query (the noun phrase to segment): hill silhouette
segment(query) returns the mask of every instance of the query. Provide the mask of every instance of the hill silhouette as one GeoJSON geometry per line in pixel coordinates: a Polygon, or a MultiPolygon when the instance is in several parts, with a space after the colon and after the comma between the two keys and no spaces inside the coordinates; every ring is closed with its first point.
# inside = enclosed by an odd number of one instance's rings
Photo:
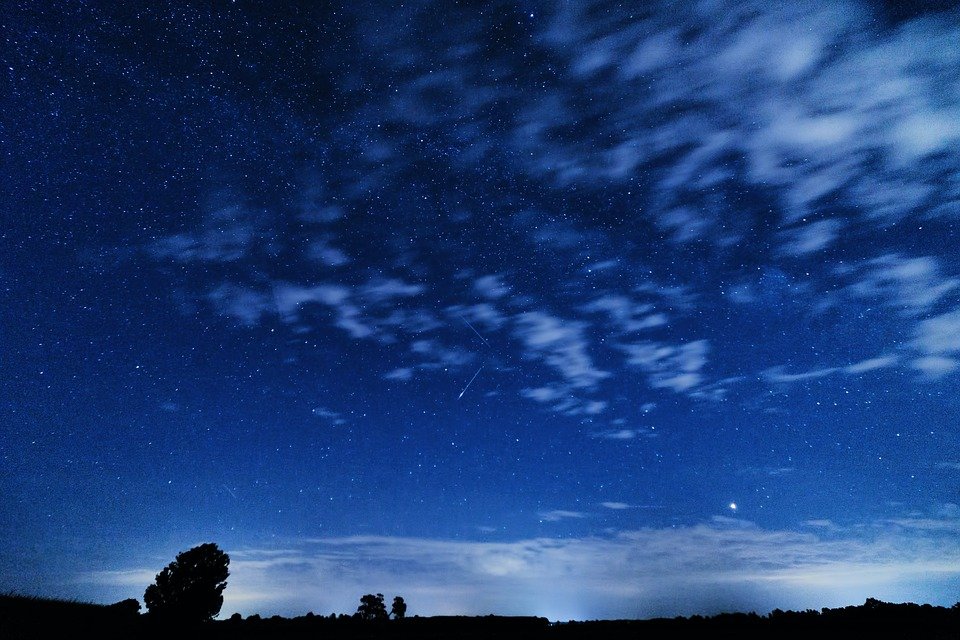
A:
{"type": "Polygon", "coordinates": [[[868,598],[862,605],[801,611],[774,611],[766,615],[738,612],[717,615],[630,620],[551,621],[543,617],[479,616],[418,616],[397,620],[365,620],[353,615],[318,616],[311,613],[293,618],[249,616],[243,619],[238,613],[226,619],[192,623],[174,623],[140,612],[134,599],[110,605],[9,594],[0,596],[0,638],[7,640],[84,637],[113,640],[121,638],[223,640],[265,640],[269,638],[347,640],[478,640],[496,637],[519,637],[530,640],[652,640],[682,637],[701,638],[846,640],[850,638],[922,640],[946,640],[960,637],[960,604],[948,607],[909,603],[890,603],[868,598]]]}

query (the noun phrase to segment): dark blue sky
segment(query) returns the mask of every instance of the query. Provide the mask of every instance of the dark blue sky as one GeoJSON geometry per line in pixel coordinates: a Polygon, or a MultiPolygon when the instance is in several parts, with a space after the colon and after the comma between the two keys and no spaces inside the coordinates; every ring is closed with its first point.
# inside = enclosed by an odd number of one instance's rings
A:
{"type": "Polygon", "coordinates": [[[353,612],[363,593],[403,594],[412,614],[537,614],[554,619],[649,616],[853,605],[868,597],[950,605],[960,599],[960,400],[960,254],[957,249],[960,201],[960,13],[941,4],[797,3],[775,11],[765,3],[403,3],[62,3],[8,2],[2,13],[2,205],[0,287],[0,590],[108,601],[137,597],[177,552],[208,540],[221,544],[233,559],[224,613],[353,612]]]}

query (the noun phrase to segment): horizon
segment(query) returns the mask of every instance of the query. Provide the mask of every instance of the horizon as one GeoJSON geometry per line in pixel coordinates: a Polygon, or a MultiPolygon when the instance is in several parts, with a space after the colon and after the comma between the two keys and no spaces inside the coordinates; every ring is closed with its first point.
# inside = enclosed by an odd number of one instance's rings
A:
{"type": "Polygon", "coordinates": [[[222,614],[349,613],[366,593],[404,596],[410,615],[532,615],[553,620],[630,619],[843,607],[868,600],[950,606],[960,600],[960,60],[960,9],[937,2],[799,2],[780,8],[761,2],[653,2],[632,9],[612,2],[380,3],[131,3],[104,7],[71,0],[54,8],[27,1],[6,10],[2,112],[4,211],[0,237],[0,425],[0,589],[109,602],[137,598],[178,552],[214,541],[232,557],[222,614]]]}
{"type": "MultiPolygon", "coordinates": [[[[729,616],[757,616],[763,618],[771,618],[781,614],[813,614],[818,615],[847,609],[870,608],[879,605],[948,609],[955,609],[960,605],[960,601],[951,606],[937,605],[913,601],[891,602],[868,597],[864,602],[859,604],[853,603],[837,607],[810,608],[801,610],[789,610],[775,609],[766,612],[751,610],[738,610],[724,611],[708,615],[698,614],[641,618],[602,618],[553,620],[542,616],[522,615],[474,614],[405,615],[400,618],[391,616],[379,622],[394,622],[401,619],[472,618],[542,619],[551,624],[590,622],[640,622],[649,621],[705,618],[729,616]]],[[[358,618],[358,612],[332,612],[328,614],[311,611],[284,616],[279,614],[265,615],[258,613],[251,613],[245,616],[238,611],[227,615],[222,611],[212,617],[211,621],[226,621],[240,615],[242,620],[281,618],[285,620],[300,618],[312,618],[332,620],[360,620],[365,623],[378,621],[363,620],[358,618]]],[[[125,604],[128,600],[111,603],[102,603],[83,600],[50,598],[40,595],[8,592],[0,594],[0,598],[24,599],[39,602],[97,607],[108,607],[125,604]]],[[[146,615],[151,612],[142,606],[136,615],[146,615]]],[[[140,605],[139,599],[133,598],[140,605]]]]}

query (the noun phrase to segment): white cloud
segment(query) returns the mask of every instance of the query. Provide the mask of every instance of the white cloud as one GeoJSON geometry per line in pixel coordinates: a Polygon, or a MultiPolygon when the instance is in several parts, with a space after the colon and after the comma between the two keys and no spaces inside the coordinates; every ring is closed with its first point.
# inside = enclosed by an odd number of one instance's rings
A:
{"type": "Polygon", "coordinates": [[[410,343],[410,351],[426,359],[418,363],[418,367],[426,369],[447,368],[459,368],[476,360],[476,354],[457,347],[448,347],[433,339],[419,339],[410,343]]]}
{"type": "Polygon", "coordinates": [[[648,373],[648,381],[653,388],[668,388],[680,393],[688,392],[699,386],[703,381],[703,377],[699,372],[707,362],[706,356],[709,351],[709,343],[705,340],[699,340],[675,346],[651,341],[620,345],[620,347],[627,355],[626,364],[639,367],[648,373]]]}
{"type": "Polygon", "coordinates": [[[311,259],[332,267],[340,267],[349,264],[351,261],[350,257],[342,250],[329,244],[328,239],[317,239],[310,243],[306,251],[306,256],[311,259]]]}
{"type": "Polygon", "coordinates": [[[845,373],[854,374],[862,373],[893,366],[897,364],[899,360],[898,356],[890,355],[885,355],[867,359],[859,362],[848,365],[842,369],[845,373]]]}
{"type": "Polygon", "coordinates": [[[800,256],[822,250],[831,244],[836,240],[843,225],[841,221],[834,219],[828,219],[809,223],[797,228],[788,230],[783,233],[783,242],[779,250],[786,255],[800,256]]]}
{"type": "Polygon", "coordinates": [[[503,283],[500,275],[486,275],[476,279],[473,284],[473,288],[476,293],[484,297],[491,299],[498,299],[510,294],[511,288],[503,283]]]}
{"type": "Polygon", "coordinates": [[[312,414],[323,419],[334,425],[342,425],[347,423],[347,421],[342,414],[331,409],[321,406],[312,409],[312,414]]]}
{"type": "Polygon", "coordinates": [[[922,352],[932,355],[943,355],[960,353],[960,309],[920,321],[916,326],[915,335],[912,345],[922,352]]]}
{"type": "Polygon", "coordinates": [[[588,343],[582,334],[587,326],[584,322],[566,321],[542,312],[525,312],[516,316],[514,334],[524,345],[526,356],[536,360],[541,360],[560,374],[568,386],[578,389],[591,389],[610,374],[595,367],[587,351],[588,343]]]}
{"type": "Polygon", "coordinates": [[[647,429],[620,428],[602,431],[592,434],[592,437],[601,439],[625,441],[632,440],[641,437],[646,437],[651,438],[657,435],[654,431],[647,429]]]}
{"type": "MultiPolygon", "coordinates": [[[[355,611],[359,597],[374,587],[380,592],[403,594],[412,615],[541,615],[552,620],[642,618],[744,611],[799,610],[860,604],[868,597],[951,606],[952,585],[960,578],[960,555],[955,518],[917,517],[840,530],[824,519],[807,521],[806,532],[760,528],[741,520],[717,517],[704,524],[632,530],[603,537],[529,538],[506,542],[489,542],[370,536],[288,540],[284,550],[230,549],[231,573],[222,613],[301,615],[307,611],[355,611]]],[[[82,578],[103,585],[122,585],[133,592],[151,581],[156,570],[93,571],[82,578]]],[[[559,510],[556,518],[583,518],[582,512],[559,510]]]]}
{"type": "MultiPolygon", "coordinates": [[[[500,329],[507,321],[506,317],[495,307],[487,302],[470,305],[455,305],[447,308],[448,316],[462,323],[466,321],[478,331],[495,331],[500,329]]],[[[483,340],[487,339],[481,336],[483,340]]]]}
{"type": "Polygon", "coordinates": [[[349,288],[340,285],[322,284],[311,287],[281,283],[274,285],[274,299],[281,318],[288,322],[299,322],[301,308],[312,303],[322,304],[334,308],[336,312],[335,325],[348,333],[351,337],[359,339],[377,337],[378,331],[372,320],[364,317],[359,307],[351,302],[352,292],[349,288]]]}
{"type": "Polygon", "coordinates": [[[784,366],[778,366],[765,370],[762,375],[767,382],[786,384],[821,378],[836,374],[855,375],[892,367],[900,363],[900,358],[894,355],[881,355],[844,366],[827,367],[796,373],[786,373],[784,366]]]}
{"type": "Polygon", "coordinates": [[[596,313],[604,313],[618,330],[625,333],[639,331],[664,325],[668,322],[666,314],[657,311],[653,304],[645,302],[636,302],[625,296],[608,294],[597,298],[582,307],[584,311],[596,313]]]}
{"type": "Polygon", "coordinates": [[[570,416],[595,416],[603,412],[608,404],[604,401],[592,400],[579,397],[570,386],[559,384],[533,388],[523,388],[520,392],[520,396],[545,404],[549,404],[552,411],[570,416]]]}
{"type": "Polygon", "coordinates": [[[915,316],[926,312],[936,305],[944,296],[960,286],[960,279],[944,277],[940,272],[939,264],[936,258],[929,256],[911,258],[896,254],[888,254],[866,261],[856,269],[862,274],[859,280],[847,288],[856,297],[879,300],[883,304],[897,308],[906,316],[915,316]]]}
{"type": "Polygon", "coordinates": [[[617,510],[624,510],[633,508],[633,506],[627,503],[619,502],[602,502],[600,505],[608,509],[617,510]]]}
{"type": "Polygon", "coordinates": [[[395,278],[376,278],[363,285],[359,290],[364,299],[377,303],[388,302],[398,298],[405,298],[417,296],[425,290],[424,286],[416,284],[411,284],[395,278]]]}
{"type": "Polygon", "coordinates": [[[410,380],[413,375],[413,369],[409,368],[396,368],[383,375],[383,378],[390,380],[405,381],[410,380]]]}
{"type": "Polygon", "coordinates": [[[938,356],[924,356],[926,357],[916,358],[911,362],[911,366],[915,369],[919,370],[931,379],[938,379],[955,371],[960,364],[960,360],[953,358],[938,356]]]}
{"type": "Polygon", "coordinates": [[[587,514],[582,512],[566,510],[551,510],[553,511],[542,512],[538,514],[541,521],[548,522],[557,522],[566,519],[582,519],[587,517],[587,514]]]}
{"type": "Polygon", "coordinates": [[[255,240],[261,235],[261,231],[256,227],[254,213],[240,206],[230,205],[213,210],[204,217],[201,229],[196,232],[177,234],[159,239],[148,246],[148,250],[156,259],[172,259],[180,263],[201,262],[228,263],[246,257],[255,240]]]}
{"type": "Polygon", "coordinates": [[[264,315],[270,313],[274,310],[273,301],[267,296],[253,289],[229,283],[223,283],[207,295],[207,299],[217,313],[235,318],[248,327],[256,326],[264,315]]]}

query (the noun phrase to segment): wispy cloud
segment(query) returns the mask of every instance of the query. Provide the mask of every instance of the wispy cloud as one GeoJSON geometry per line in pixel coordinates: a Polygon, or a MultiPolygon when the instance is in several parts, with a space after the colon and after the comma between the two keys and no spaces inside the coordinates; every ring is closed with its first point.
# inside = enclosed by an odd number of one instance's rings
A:
{"type": "Polygon", "coordinates": [[[159,239],[148,246],[148,250],[156,259],[171,259],[180,263],[201,262],[223,263],[236,261],[245,257],[262,232],[257,226],[254,213],[239,205],[230,205],[215,209],[204,216],[200,231],[176,234],[159,239]]]}
{"type": "Polygon", "coordinates": [[[785,230],[782,235],[782,241],[780,247],[782,253],[792,256],[801,256],[822,250],[834,242],[838,237],[843,224],[840,220],[828,219],[809,223],[793,228],[785,230]]]}
{"type": "MultiPolygon", "coordinates": [[[[874,523],[869,526],[838,529],[826,520],[809,520],[806,533],[762,528],[741,520],[718,518],[704,524],[624,531],[607,537],[532,538],[507,542],[484,542],[372,536],[287,540],[284,551],[247,549],[231,550],[231,573],[222,612],[301,615],[307,611],[355,611],[360,595],[373,591],[404,595],[412,614],[541,615],[553,620],[648,617],[718,613],[731,610],[768,612],[774,608],[799,610],[861,603],[868,597],[949,605],[950,585],[960,577],[960,546],[957,542],[955,518],[918,518],[874,523]],[[682,601],[669,595],[683,592],[682,601]]],[[[95,571],[83,577],[86,581],[138,589],[152,581],[155,570],[95,571]]],[[[580,512],[557,511],[557,519],[582,518],[580,512]]]]}
{"type": "Polygon", "coordinates": [[[709,343],[705,340],[698,340],[676,346],[650,341],[621,345],[620,347],[627,355],[626,364],[639,367],[648,373],[648,380],[653,388],[667,388],[679,393],[690,392],[705,380],[699,371],[706,365],[709,343]]]}
{"type": "Polygon", "coordinates": [[[312,414],[318,417],[333,425],[342,425],[348,423],[341,413],[325,407],[320,406],[315,408],[312,410],[312,414]]]}
{"type": "Polygon", "coordinates": [[[958,359],[960,352],[960,310],[956,310],[918,322],[916,326],[911,346],[924,355],[913,361],[913,366],[919,369],[932,378],[938,378],[953,372],[960,363],[958,359]]]}
{"type": "Polygon", "coordinates": [[[511,289],[508,285],[504,284],[500,275],[486,275],[478,278],[473,282],[473,290],[478,294],[486,298],[495,300],[496,299],[502,298],[510,293],[511,289]]]}
{"type": "Polygon", "coordinates": [[[619,441],[627,441],[642,437],[652,438],[657,436],[656,432],[650,429],[624,428],[615,428],[594,433],[592,437],[596,438],[619,441]]]}
{"type": "Polygon", "coordinates": [[[795,373],[786,373],[784,366],[779,366],[768,369],[762,373],[764,379],[772,383],[789,384],[827,377],[835,374],[856,375],[895,366],[901,359],[894,355],[882,355],[840,367],[828,367],[795,373]]]}
{"type": "Polygon", "coordinates": [[[544,522],[558,522],[567,519],[579,519],[586,518],[587,514],[583,512],[566,510],[550,510],[552,511],[540,512],[538,515],[539,519],[544,522]]]}
{"type": "Polygon", "coordinates": [[[877,300],[880,304],[897,308],[904,316],[915,316],[925,313],[960,285],[960,279],[942,276],[937,258],[929,256],[911,258],[898,254],[887,254],[867,261],[854,269],[861,276],[857,281],[849,286],[850,293],[858,297],[877,300]]]}
{"type": "Polygon", "coordinates": [[[607,401],[584,399],[578,394],[576,389],[564,384],[555,384],[532,388],[524,388],[519,391],[521,396],[543,404],[549,405],[552,411],[570,416],[594,416],[603,412],[607,406],[607,401]]]}
{"type": "Polygon", "coordinates": [[[537,311],[529,311],[517,315],[515,320],[514,335],[524,345],[526,357],[543,362],[561,375],[568,386],[577,389],[590,389],[609,376],[609,372],[597,369],[588,353],[588,343],[584,335],[586,323],[575,321],[566,321],[546,313],[537,311]]]}
{"type": "Polygon", "coordinates": [[[608,294],[593,300],[582,307],[584,311],[592,313],[602,313],[607,316],[610,322],[622,333],[629,333],[666,325],[668,321],[668,317],[665,313],[659,312],[653,303],[634,301],[625,296],[608,294]]]}

